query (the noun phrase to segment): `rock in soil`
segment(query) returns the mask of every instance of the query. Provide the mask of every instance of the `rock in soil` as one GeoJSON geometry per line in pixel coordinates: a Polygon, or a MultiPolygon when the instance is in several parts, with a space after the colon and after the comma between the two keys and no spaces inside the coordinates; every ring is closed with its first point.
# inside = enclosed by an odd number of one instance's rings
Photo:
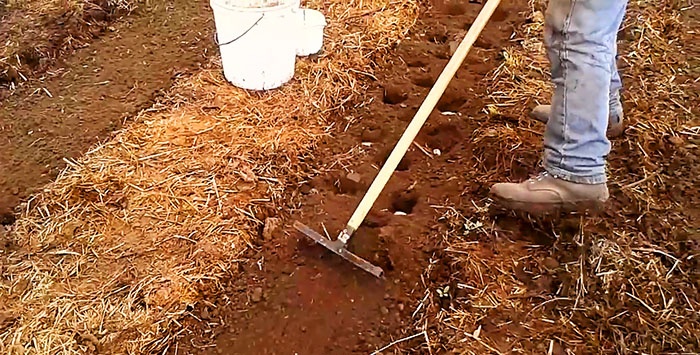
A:
{"type": "Polygon", "coordinates": [[[408,99],[408,93],[401,87],[397,85],[387,85],[384,89],[384,93],[383,102],[387,104],[400,104],[408,99]]]}
{"type": "Polygon", "coordinates": [[[358,184],[360,184],[361,180],[361,176],[359,173],[355,172],[352,172],[348,174],[347,173],[346,178],[349,180],[354,182],[358,184]]]}
{"type": "Polygon", "coordinates": [[[350,173],[338,179],[338,184],[337,188],[339,193],[344,194],[353,194],[361,190],[362,188],[361,180],[361,176],[357,173],[350,173]]]}
{"type": "Polygon", "coordinates": [[[263,298],[263,289],[260,287],[256,287],[253,291],[252,295],[251,296],[251,301],[255,303],[259,303],[263,298]]]}

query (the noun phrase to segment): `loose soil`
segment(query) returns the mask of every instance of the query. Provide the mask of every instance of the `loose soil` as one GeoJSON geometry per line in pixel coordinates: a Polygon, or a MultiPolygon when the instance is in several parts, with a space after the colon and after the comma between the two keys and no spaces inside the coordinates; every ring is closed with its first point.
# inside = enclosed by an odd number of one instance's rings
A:
{"type": "Polygon", "coordinates": [[[156,1],[142,7],[121,22],[115,24],[100,38],[66,58],[60,58],[41,78],[31,79],[15,91],[0,88],[0,153],[0,223],[7,224],[14,222],[13,209],[35,190],[53,179],[64,166],[64,159],[74,158],[121,126],[125,119],[152,105],[162,89],[169,88],[174,78],[198,67],[213,48],[211,11],[205,3],[178,0],[173,2],[156,1]]]}
{"type": "MultiPolygon", "coordinates": [[[[177,353],[233,354],[367,354],[398,338],[415,333],[412,316],[425,296],[426,286],[447,282],[451,265],[433,262],[442,253],[438,233],[443,227],[435,220],[442,205],[468,205],[484,196],[488,188],[477,181],[468,181],[461,176],[475,164],[469,136],[480,127],[468,118],[482,113],[486,88],[482,81],[485,74],[498,65],[500,49],[506,46],[516,24],[525,20],[518,15],[527,5],[519,1],[504,1],[450,85],[416,142],[420,147],[411,148],[364,223],[351,240],[349,249],[386,270],[386,280],[380,280],[355,268],[332,253],[314,244],[290,228],[293,220],[298,220],[335,240],[389,153],[427,94],[429,87],[445,66],[455,45],[464,35],[481,8],[480,3],[457,1],[437,5],[423,16],[410,35],[396,50],[395,57],[384,63],[375,88],[366,94],[374,98],[373,103],[358,113],[362,121],[323,143],[308,163],[310,169],[326,166],[362,143],[365,154],[361,161],[343,161],[347,168],[320,175],[290,194],[289,208],[302,204],[290,217],[285,211],[273,211],[268,217],[283,217],[283,227],[258,241],[259,249],[250,256],[254,263],[240,266],[242,276],[204,294],[208,304],[192,311],[196,316],[187,321],[192,334],[178,344],[177,353]]],[[[420,353],[428,353],[425,337],[401,344],[420,353]]],[[[524,170],[512,178],[525,178],[528,171],[524,170]]]]}

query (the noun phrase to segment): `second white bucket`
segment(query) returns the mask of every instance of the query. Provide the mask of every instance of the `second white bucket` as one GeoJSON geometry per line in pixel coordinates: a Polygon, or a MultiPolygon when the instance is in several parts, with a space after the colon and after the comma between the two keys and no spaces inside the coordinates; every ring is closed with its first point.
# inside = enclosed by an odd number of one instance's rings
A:
{"type": "Polygon", "coordinates": [[[327,22],[324,15],[319,11],[308,9],[300,9],[300,16],[301,20],[299,38],[299,44],[297,50],[297,55],[302,56],[306,56],[315,54],[321,51],[323,44],[324,32],[327,22]]]}
{"type": "Polygon", "coordinates": [[[294,76],[299,22],[299,0],[280,0],[270,4],[268,0],[258,0],[262,3],[257,7],[248,0],[244,6],[234,0],[209,0],[213,11],[224,75],[229,82],[238,87],[251,90],[268,90],[282,86],[294,76]]]}

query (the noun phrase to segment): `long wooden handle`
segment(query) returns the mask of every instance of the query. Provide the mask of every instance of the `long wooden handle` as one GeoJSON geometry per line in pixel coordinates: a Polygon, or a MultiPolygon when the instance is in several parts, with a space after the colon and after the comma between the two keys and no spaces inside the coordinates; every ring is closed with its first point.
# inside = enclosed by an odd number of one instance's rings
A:
{"type": "Polygon", "coordinates": [[[444,93],[448,85],[463,62],[474,43],[493,14],[501,0],[488,0],[467,33],[454,54],[449,61],[400,139],[350,219],[344,232],[349,238],[359,227],[372,207],[409,147],[444,93]]]}

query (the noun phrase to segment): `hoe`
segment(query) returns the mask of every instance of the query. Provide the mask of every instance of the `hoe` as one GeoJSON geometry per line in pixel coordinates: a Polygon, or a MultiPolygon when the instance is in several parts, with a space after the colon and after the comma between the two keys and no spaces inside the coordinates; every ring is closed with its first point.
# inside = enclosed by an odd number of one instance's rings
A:
{"type": "Polygon", "coordinates": [[[501,0],[489,0],[484,6],[462,41],[438,78],[421,106],[399,140],[346,225],[335,241],[330,240],[298,221],[294,222],[294,227],[300,232],[326,248],[360,268],[379,278],[383,278],[384,274],[383,269],[354,254],[346,249],[347,244],[354,233],[360,226],[411,144],[444,93],[448,85],[463,62],[474,43],[493,14],[501,0]]]}

